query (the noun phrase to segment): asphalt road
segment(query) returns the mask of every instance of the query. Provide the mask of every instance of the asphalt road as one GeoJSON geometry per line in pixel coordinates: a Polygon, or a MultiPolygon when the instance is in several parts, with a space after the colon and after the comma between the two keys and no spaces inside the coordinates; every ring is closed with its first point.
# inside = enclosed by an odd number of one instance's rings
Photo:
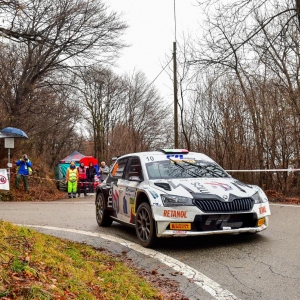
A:
{"type": "Polygon", "coordinates": [[[0,219],[23,225],[34,225],[36,229],[42,232],[90,244],[94,246],[106,248],[115,253],[127,252],[127,255],[136,260],[138,266],[151,269],[158,269],[169,277],[181,282],[181,289],[185,291],[189,299],[238,299],[245,300],[262,299],[267,300],[300,299],[300,206],[271,205],[270,227],[265,231],[255,235],[220,235],[201,237],[161,239],[152,255],[155,259],[147,257],[151,252],[144,251],[138,246],[134,246],[137,242],[134,229],[126,227],[114,222],[110,228],[99,228],[96,222],[95,215],[94,197],[90,197],[64,200],[52,202],[0,202],[0,219]],[[197,270],[198,282],[197,286],[183,276],[173,276],[171,268],[179,261],[174,270],[197,270]],[[118,242],[118,238],[126,240],[126,243],[118,242]],[[106,239],[106,235],[113,237],[112,239],[106,239]],[[224,291],[229,294],[224,296],[224,291]],[[222,293],[217,294],[220,289],[222,293]]]}

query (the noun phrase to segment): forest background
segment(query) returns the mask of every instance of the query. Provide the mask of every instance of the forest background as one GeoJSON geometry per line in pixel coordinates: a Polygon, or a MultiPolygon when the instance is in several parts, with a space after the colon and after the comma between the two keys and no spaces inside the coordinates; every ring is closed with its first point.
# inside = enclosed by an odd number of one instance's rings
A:
{"type": "MultiPolygon", "coordinates": [[[[127,26],[118,12],[110,12],[104,0],[12,0],[1,1],[0,10],[0,129],[10,126],[20,128],[30,137],[26,140],[15,138],[15,148],[11,149],[12,161],[17,159],[26,152],[35,165],[36,176],[54,176],[54,168],[58,161],[74,150],[109,162],[111,157],[133,152],[174,147],[173,105],[167,103],[153,83],[149,82],[142,70],[137,70],[132,74],[117,75],[112,68],[122,49],[128,46],[121,40],[127,26]]],[[[198,4],[206,16],[201,33],[198,37],[185,35],[177,47],[177,63],[179,126],[179,147],[207,154],[226,170],[255,170],[290,169],[290,171],[268,172],[230,172],[232,176],[248,183],[257,184],[265,190],[272,190],[287,196],[300,196],[300,173],[292,170],[300,168],[300,96],[299,92],[300,48],[300,0],[267,0],[247,1],[198,0],[198,4]]],[[[8,150],[4,148],[4,141],[0,138],[0,154],[1,168],[6,168],[8,150]]],[[[168,69],[169,74],[172,79],[172,70],[168,69]]],[[[166,63],[173,57],[166,57],[166,63]]]]}

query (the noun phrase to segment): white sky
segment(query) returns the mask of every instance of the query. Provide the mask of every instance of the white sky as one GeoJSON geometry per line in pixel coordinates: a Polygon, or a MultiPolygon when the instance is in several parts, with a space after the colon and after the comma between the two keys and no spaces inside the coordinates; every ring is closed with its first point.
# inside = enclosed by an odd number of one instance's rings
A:
{"type": "MultiPolygon", "coordinates": [[[[173,47],[173,43],[175,39],[174,0],[105,0],[112,10],[123,14],[122,18],[129,26],[123,38],[125,42],[131,45],[131,47],[124,49],[120,58],[117,62],[119,69],[114,71],[120,74],[127,73],[132,74],[133,70],[144,71],[149,83],[153,81],[167,63],[166,56],[172,57],[173,47]]],[[[196,0],[175,0],[176,21],[176,36],[179,43],[183,33],[195,33],[200,30],[201,16],[201,10],[196,4],[196,0]]],[[[154,84],[159,90],[164,100],[173,99],[173,85],[172,80],[164,71],[155,82],[154,84]]],[[[170,65],[172,68],[172,61],[170,65]]]]}

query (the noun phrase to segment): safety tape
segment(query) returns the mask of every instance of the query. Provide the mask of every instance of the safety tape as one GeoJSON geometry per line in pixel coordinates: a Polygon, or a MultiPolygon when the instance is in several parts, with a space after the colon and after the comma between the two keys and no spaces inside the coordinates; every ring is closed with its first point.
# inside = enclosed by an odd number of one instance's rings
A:
{"type": "MultiPolygon", "coordinates": [[[[300,171],[300,169],[296,168],[297,169],[291,168],[289,169],[263,169],[245,170],[226,170],[226,172],[295,172],[300,171]]],[[[48,178],[39,177],[32,175],[30,175],[29,178],[39,179],[46,180],[51,180],[51,181],[67,183],[67,182],[65,179],[59,180],[48,178]]],[[[88,184],[97,182],[101,183],[101,180],[97,181],[91,182],[83,182],[79,181],[76,183],[81,184],[88,184]]],[[[9,173],[11,174],[15,174],[17,173],[11,172],[9,173]]]]}
{"type": "MultiPolygon", "coordinates": [[[[48,178],[39,177],[34,175],[22,175],[24,176],[28,176],[28,178],[40,179],[45,180],[49,180],[59,182],[67,183],[68,182],[64,179],[59,180],[48,178]]],[[[81,184],[85,184],[83,183],[88,184],[97,182],[95,183],[101,183],[101,180],[97,181],[89,182],[83,182],[79,181],[76,183],[81,184]]],[[[12,172],[9,173],[12,174],[16,174],[18,173],[12,172]]]]}
{"type": "Polygon", "coordinates": [[[289,169],[263,169],[247,170],[225,170],[228,172],[285,172],[285,171],[289,172],[300,171],[300,169],[295,169],[291,168],[289,169]]]}

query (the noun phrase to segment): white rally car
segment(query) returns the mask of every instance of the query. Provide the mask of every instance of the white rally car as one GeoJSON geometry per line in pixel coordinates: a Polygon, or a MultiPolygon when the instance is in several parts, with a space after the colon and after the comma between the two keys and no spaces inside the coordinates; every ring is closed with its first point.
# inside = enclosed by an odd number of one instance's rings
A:
{"type": "Polygon", "coordinates": [[[233,178],[213,160],[204,154],[177,149],[165,149],[165,150],[127,154],[118,158],[106,180],[96,189],[96,218],[99,226],[110,226],[114,220],[135,227],[138,240],[145,247],[151,247],[158,237],[179,237],[217,234],[250,233],[257,233],[267,228],[270,211],[268,200],[262,189],[257,186],[245,184],[233,178]]]}

